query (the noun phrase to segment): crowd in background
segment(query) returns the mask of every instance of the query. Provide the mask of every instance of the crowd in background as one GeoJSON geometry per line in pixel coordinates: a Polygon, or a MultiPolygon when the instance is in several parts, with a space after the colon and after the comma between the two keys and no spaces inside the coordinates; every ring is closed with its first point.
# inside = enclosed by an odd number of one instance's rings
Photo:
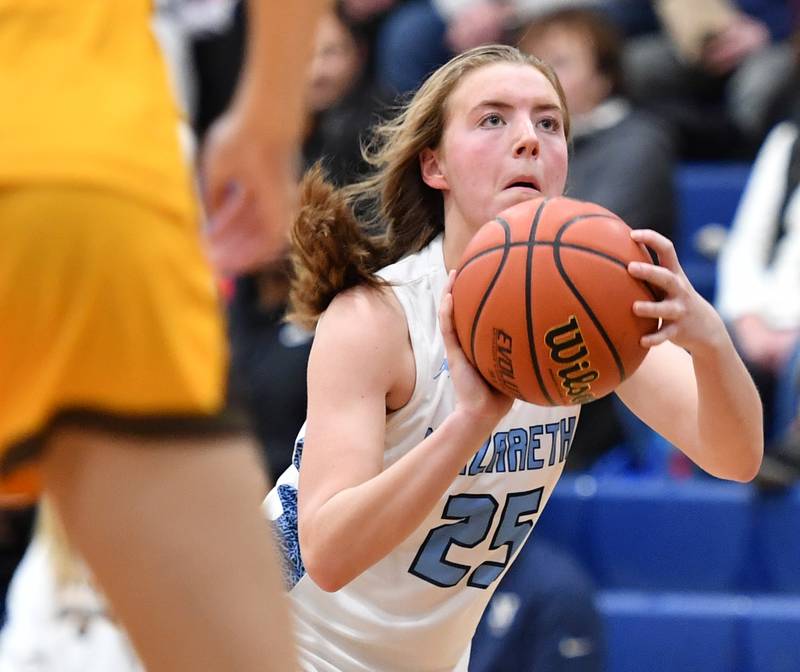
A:
{"type": "MultiPolygon", "coordinates": [[[[678,224],[675,168],[684,161],[753,161],[769,132],[781,122],[792,124],[799,118],[798,7],[785,0],[711,0],[701,3],[678,0],[341,0],[319,28],[317,50],[308,78],[308,115],[301,159],[304,170],[320,159],[332,180],[341,186],[359,178],[368,168],[360,155],[372,125],[390,116],[398,103],[411,96],[426,75],[457,52],[492,41],[509,42],[552,63],[565,89],[573,120],[567,196],[597,202],[620,215],[633,228],[652,228],[672,238],[678,224]]],[[[785,176],[779,187],[782,208],[760,205],[764,195],[749,197],[749,212],[738,216],[719,271],[720,308],[755,375],[770,412],[775,381],[761,355],[749,352],[749,343],[779,343],[783,355],[773,358],[772,371],[782,371],[797,341],[795,308],[788,306],[779,320],[760,320],[761,330],[728,309],[734,275],[741,285],[746,274],[725,270],[745,268],[740,257],[728,262],[731,250],[739,249],[771,279],[776,244],[791,250],[778,256],[787,269],[797,242],[785,220],[793,215],[788,207],[796,177],[779,161],[773,169],[785,176]],[[745,221],[761,232],[775,225],[781,236],[763,236],[761,252],[748,243],[737,243],[745,221]]],[[[239,381],[258,410],[256,422],[277,474],[289,462],[287,434],[303,415],[288,415],[282,395],[271,395],[258,372],[287,363],[280,348],[274,353],[260,341],[277,337],[282,306],[275,292],[282,268],[238,280],[232,308],[234,341],[239,343],[239,381]]],[[[227,28],[198,34],[192,40],[194,96],[193,120],[199,138],[226,104],[243,56],[244,14],[235,7],[227,28]]],[[[571,466],[584,469],[624,439],[625,412],[608,399],[585,407],[571,466]]],[[[794,300],[790,288],[799,282],[785,270],[782,302],[794,300]]],[[[786,427],[786,419],[778,420],[777,435],[786,427]]]]}
{"type": "MultiPolygon", "coordinates": [[[[319,161],[336,185],[348,185],[369,171],[361,150],[370,140],[369,127],[391,116],[398,102],[413,94],[426,75],[458,52],[489,42],[508,42],[549,62],[560,76],[572,117],[570,172],[566,195],[603,204],[635,228],[652,228],[671,238],[680,225],[674,176],[677,166],[684,161],[753,161],[753,171],[720,256],[717,304],[764,398],[768,452],[759,480],[766,487],[788,486],[800,477],[800,432],[797,403],[800,372],[800,31],[800,3],[781,0],[341,0],[318,25],[315,54],[307,75],[307,104],[301,164],[305,170],[319,161]]],[[[313,335],[285,321],[290,267],[281,260],[255,274],[230,279],[229,295],[234,387],[248,406],[273,479],[289,464],[295,436],[305,416],[305,370],[313,335]]],[[[175,84],[186,105],[198,142],[229,101],[243,57],[245,16],[240,5],[219,0],[162,3],[158,29],[173,59],[175,84]]],[[[511,637],[526,641],[534,661],[529,670],[601,670],[602,636],[591,602],[592,584],[575,560],[535,539],[523,552],[543,555],[542,566],[559,568],[558,575],[542,577],[512,628],[495,629],[497,650],[507,649],[511,637]],[[569,639],[580,655],[564,654],[565,631],[569,639]]],[[[606,453],[627,441],[625,410],[608,397],[584,408],[568,468],[590,470],[606,453]]],[[[32,511],[0,513],[0,585],[5,586],[29,539],[32,511]]],[[[475,651],[476,670],[499,670],[496,650],[475,651]]],[[[492,608],[480,628],[492,631],[492,608]]],[[[510,585],[517,580],[512,569],[507,578],[510,585]]]]}

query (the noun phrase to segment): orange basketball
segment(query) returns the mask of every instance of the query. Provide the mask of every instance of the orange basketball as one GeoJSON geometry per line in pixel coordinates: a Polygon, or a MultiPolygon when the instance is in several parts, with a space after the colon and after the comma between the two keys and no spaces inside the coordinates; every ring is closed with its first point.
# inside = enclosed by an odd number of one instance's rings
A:
{"type": "Polygon", "coordinates": [[[635,300],[654,300],[656,295],[650,285],[633,278],[627,271],[628,261],[651,261],[645,250],[630,238],[630,228],[617,216],[596,204],[561,197],[534,199],[509,208],[479,230],[468,245],[460,263],[453,289],[455,327],[462,347],[471,362],[491,384],[504,393],[538,405],[568,405],[588,402],[610,393],[639,367],[647,351],[640,344],[640,337],[657,329],[657,320],[634,316],[632,305],[635,300]]]}

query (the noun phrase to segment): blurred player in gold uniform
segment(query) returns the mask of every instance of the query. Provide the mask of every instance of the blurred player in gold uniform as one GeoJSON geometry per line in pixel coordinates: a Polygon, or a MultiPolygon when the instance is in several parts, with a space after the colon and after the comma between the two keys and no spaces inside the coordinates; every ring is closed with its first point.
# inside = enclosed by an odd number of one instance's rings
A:
{"type": "MultiPolygon", "coordinates": [[[[292,642],[276,566],[258,507],[266,488],[252,445],[226,406],[227,353],[214,283],[202,249],[190,175],[178,143],[179,114],[169,90],[163,61],[150,27],[152,7],[148,0],[0,0],[0,294],[0,498],[5,505],[33,500],[43,491],[51,497],[73,543],[86,559],[149,670],[290,670],[294,664],[292,642]]],[[[244,270],[280,254],[289,220],[291,168],[300,122],[302,73],[321,0],[288,3],[254,0],[249,5],[250,35],[246,68],[234,104],[212,134],[205,161],[213,226],[209,244],[215,261],[225,270],[244,270]]]]}

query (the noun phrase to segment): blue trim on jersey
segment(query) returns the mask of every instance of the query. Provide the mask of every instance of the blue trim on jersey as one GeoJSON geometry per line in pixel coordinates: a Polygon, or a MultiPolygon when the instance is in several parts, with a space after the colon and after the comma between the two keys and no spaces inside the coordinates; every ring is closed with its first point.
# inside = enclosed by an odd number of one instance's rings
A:
{"type": "Polygon", "coordinates": [[[297,520],[297,489],[289,485],[280,485],[276,488],[284,512],[273,523],[277,532],[277,539],[283,560],[284,570],[284,579],[288,589],[293,588],[300,580],[305,573],[305,570],[301,556],[297,520]]]}
{"type": "Polygon", "coordinates": [[[301,461],[304,444],[304,438],[300,438],[296,441],[293,454],[292,461],[295,468],[299,470],[301,461]]]}

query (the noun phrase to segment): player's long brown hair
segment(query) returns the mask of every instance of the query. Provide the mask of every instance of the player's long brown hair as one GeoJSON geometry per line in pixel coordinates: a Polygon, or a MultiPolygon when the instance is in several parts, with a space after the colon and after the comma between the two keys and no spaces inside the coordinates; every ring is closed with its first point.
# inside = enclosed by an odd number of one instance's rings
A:
{"type": "Polygon", "coordinates": [[[569,121],[564,93],[554,71],[542,61],[511,46],[491,45],[469,50],[455,57],[432,74],[396,118],[376,127],[373,139],[364,150],[365,158],[374,170],[370,177],[339,190],[325,180],[322,170],[316,166],[305,175],[300,190],[300,209],[292,231],[292,260],[294,275],[290,294],[289,320],[311,329],[337,293],[357,285],[376,287],[384,284],[375,274],[380,268],[424,247],[444,229],[443,199],[440,192],[426,185],[421,176],[419,157],[423,149],[438,147],[447,119],[447,103],[452,92],[466,74],[481,67],[498,63],[530,65],[542,72],[557,92],[564,115],[564,132],[569,137],[569,121]]]}

